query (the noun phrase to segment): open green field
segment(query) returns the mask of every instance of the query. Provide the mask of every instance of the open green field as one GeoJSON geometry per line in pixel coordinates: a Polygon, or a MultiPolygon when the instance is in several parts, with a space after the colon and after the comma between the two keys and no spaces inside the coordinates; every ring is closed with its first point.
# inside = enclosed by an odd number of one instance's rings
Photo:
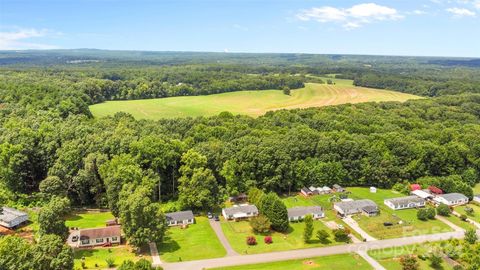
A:
{"type": "Polygon", "coordinates": [[[118,266],[124,262],[122,261],[128,260],[137,261],[143,258],[151,260],[149,253],[144,253],[140,256],[136,256],[128,247],[124,245],[117,246],[108,248],[100,248],[75,250],[74,255],[74,259],[75,269],[82,269],[81,264],[83,257],[85,263],[86,269],[104,269],[109,268],[105,260],[111,257],[115,262],[115,266],[119,267],[118,266]]]}
{"type": "Polygon", "coordinates": [[[480,223],[480,206],[471,203],[467,205],[455,207],[455,211],[461,214],[463,214],[467,215],[468,218],[479,223],[480,223]],[[474,211],[472,215],[467,214],[465,211],[465,207],[467,207],[467,206],[473,209],[474,211]]]}
{"type": "Polygon", "coordinates": [[[296,270],[319,269],[351,270],[353,269],[358,270],[367,270],[374,269],[362,258],[355,254],[342,254],[340,255],[334,255],[307,259],[282,261],[259,264],[239,266],[220,268],[215,268],[215,270],[256,270],[260,269],[283,270],[296,270]]]}
{"type": "Polygon", "coordinates": [[[478,184],[474,187],[474,194],[476,195],[480,194],[480,183],[478,184]]]}
{"type": "Polygon", "coordinates": [[[177,227],[170,227],[167,232],[163,243],[158,243],[157,245],[162,261],[171,262],[205,259],[211,258],[222,257],[226,255],[226,251],[221,244],[210,225],[206,217],[195,217],[196,223],[188,226],[188,228],[184,229],[177,227]]]}
{"type": "Polygon", "coordinates": [[[228,111],[234,114],[243,114],[253,116],[259,116],[273,110],[316,107],[349,103],[356,103],[373,101],[377,102],[384,101],[402,101],[421,98],[417,96],[393,91],[357,87],[353,86],[350,80],[343,80],[335,85],[318,84],[308,83],[305,88],[292,90],[290,96],[284,95],[281,90],[241,91],[203,96],[177,97],[154,99],[119,101],[110,101],[90,106],[91,111],[96,118],[115,114],[120,111],[130,113],[137,119],[155,119],[181,117],[212,116],[224,111],[228,111]]]}
{"type": "Polygon", "coordinates": [[[71,228],[72,227],[77,227],[81,229],[87,228],[91,228],[106,227],[106,221],[114,219],[114,216],[109,212],[80,212],[78,213],[74,213],[68,216],[65,223],[67,227],[71,228]]]}

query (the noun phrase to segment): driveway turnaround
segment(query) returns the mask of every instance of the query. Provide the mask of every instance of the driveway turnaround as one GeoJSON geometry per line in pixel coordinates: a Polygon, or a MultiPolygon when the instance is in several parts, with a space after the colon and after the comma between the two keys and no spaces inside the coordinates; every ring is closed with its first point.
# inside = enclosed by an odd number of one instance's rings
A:
{"type": "Polygon", "coordinates": [[[386,270],[383,266],[374,259],[368,255],[366,251],[362,250],[363,251],[358,251],[357,254],[358,254],[363,258],[376,270],[386,270]]]}
{"type": "Polygon", "coordinates": [[[373,241],[377,240],[377,239],[371,236],[361,228],[358,224],[352,217],[348,216],[343,219],[343,221],[347,224],[354,230],[363,237],[367,241],[373,241]]]}
{"type": "Polygon", "coordinates": [[[209,221],[210,225],[216,234],[221,243],[225,249],[227,253],[226,255],[227,257],[231,256],[240,255],[235,251],[234,251],[230,244],[225,236],[221,227],[220,221],[216,221],[212,219],[209,219],[209,221]]]}
{"type": "MultiPolygon", "coordinates": [[[[194,261],[174,263],[166,263],[161,266],[166,270],[199,270],[207,268],[224,267],[239,265],[254,264],[297,259],[301,259],[340,254],[366,252],[369,250],[402,246],[426,242],[447,240],[453,238],[460,239],[464,237],[464,232],[449,232],[440,234],[423,235],[394,239],[380,240],[337,246],[303,249],[287,251],[248,255],[237,255],[220,258],[194,261]]],[[[476,233],[480,235],[480,230],[476,233]]]]}

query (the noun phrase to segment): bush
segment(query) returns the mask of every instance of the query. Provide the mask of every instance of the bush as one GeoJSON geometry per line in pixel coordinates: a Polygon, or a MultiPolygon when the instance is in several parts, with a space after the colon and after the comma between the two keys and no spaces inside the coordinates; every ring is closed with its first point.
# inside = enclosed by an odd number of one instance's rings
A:
{"type": "Polygon", "coordinates": [[[335,241],[340,242],[350,242],[351,239],[350,238],[349,234],[350,234],[349,230],[345,229],[337,229],[333,230],[335,241]]]}
{"type": "Polygon", "coordinates": [[[318,230],[317,233],[317,237],[320,241],[320,242],[324,243],[328,241],[329,235],[329,233],[327,231],[323,230],[318,230]]]}
{"type": "Polygon", "coordinates": [[[424,221],[428,220],[428,214],[426,209],[421,209],[417,211],[417,218],[420,220],[424,221]]]}
{"type": "Polygon", "coordinates": [[[467,215],[463,214],[460,216],[460,219],[463,221],[467,221],[468,218],[467,215]]]}
{"type": "Polygon", "coordinates": [[[262,215],[258,215],[260,216],[254,217],[250,220],[250,225],[254,231],[254,232],[261,233],[268,233],[270,230],[271,223],[268,218],[262,215]]]}
{"type": "Polygon", "coordinates": [[[442,257],[439,255],[435,253],[431,253],[429,257],[430,262],[430,266],[432,266],[434,268],[440,268],[442,261],[442,257]]]}
{"type": "Polygon", "coordinates": [[[400,258],[400,263],[402,267],[402,270],[415,270],[419,269],[419,264],[415,256],[411,255],[405,255],[400,258]]]}
{"type": "Polygon", "coordinates": [[[465,207],[465,209],[464,209],[467,215],[472,216],[474,215],[474,209],[470,207],[465,207]]]}
{"type": "Polygon", "coordinates": [[[436,215],[436,210],[433,208],[427,208],[426,211],[428,220],[429,219],[434,220],[436,215]]]}
{"type": "Polygon", "coordinates": [[[451,211],[448,205],[444,204],[440,204],[437,208],[437,212],[439,215],[448,217],[450,215],[451,211]]]}
{"type": "Polygon", "coordinates": [[[253,236],[248,236],[246,240],[247,245],[248,245],[252,246],[257,244],[256,238],[253,236]]]}
{"type": "Polygon", "coordinates": [[[271,236],[266,236],[264,239],[264,243],[268,244],[272,244],[273,242],[273,240],[271,236]]]}
{"type": "Polygon", "coordinates": [[[113,258],[106,258],[105,261],[106,262],[108,267],[111,268],[113,268],[115,266],[115,262],[113,258]]]}

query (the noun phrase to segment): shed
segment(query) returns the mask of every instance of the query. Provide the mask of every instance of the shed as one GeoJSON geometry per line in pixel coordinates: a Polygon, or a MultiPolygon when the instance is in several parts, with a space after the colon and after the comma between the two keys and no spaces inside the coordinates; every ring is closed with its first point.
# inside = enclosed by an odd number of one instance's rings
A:
{"type": "Polygon", "coordinates": [[[377,192],[377,188],[375,187],[370,187],[370,192],[372,193],[376,193],[377,192]]]}
{"type": "Polygon", "coordinates": [[[2,210],[0,214],[0,225],[7,228],[14,228],[18,226],[27,221],[28,221],[28,214],[22,211],[20,211],[16,209],[8,207],[2,207],[2,210]]]}

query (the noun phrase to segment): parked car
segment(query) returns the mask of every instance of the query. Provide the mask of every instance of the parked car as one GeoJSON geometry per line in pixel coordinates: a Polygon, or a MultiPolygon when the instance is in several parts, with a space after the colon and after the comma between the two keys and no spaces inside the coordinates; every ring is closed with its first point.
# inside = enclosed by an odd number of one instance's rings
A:
{"type": "Polygon", "coordinates": [[[220,221],[219,216],[215,216],[214,219],[216,221],[220,221]]]}
{"type": "Polygon", "coordinates": [[[207,215],[208,219],[212,219],[213,217],[212,213],[210,212],[208,212],[207,215]]]}
{"type": "Polygon", "coordinates": [[[389,222],[384,222],[384,226],[388,227],[389,226],[393,226],[393,223],[389,222]]]}
{"type": "Polygon", "coordinates": [[[73,236],[71,240],[73,242],[77,242],[78,240],[78,236],[73,236]]]}

